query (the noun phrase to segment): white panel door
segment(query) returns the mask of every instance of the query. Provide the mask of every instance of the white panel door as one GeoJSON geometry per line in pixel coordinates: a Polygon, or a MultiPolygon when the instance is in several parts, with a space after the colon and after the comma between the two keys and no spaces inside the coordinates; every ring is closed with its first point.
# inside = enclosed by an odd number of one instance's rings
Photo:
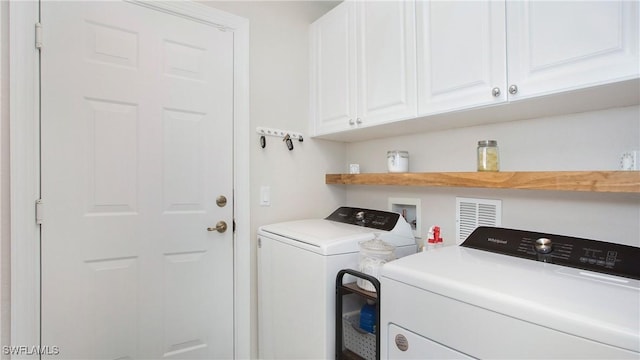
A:
{"type": "Polygon", "coordinates": [[[41,3],[45,45],[42,51],[42,188],[46,217],[42,230],[42,345],[59,346],[61,358],[103,359],[172,358],[233,358],[233,251],[232,171],[233,33],[182,17],[133,4],[121,2],[45,2],[41,3]],[[230,227],[225,233],[206,230],[222,220],[230,227]],[[225,207],[216,206],[216,196],[225,195],[229,201],[225,207]]]}
{"type": "Polygon", "coordinates": [[[358,44],[358,116],[364,126],[415,117],[417,109],[416,87],[415,24],[415,3],[411,1],[366,1],[356,3],[359,7],[357,24],[358,44]]]}
{"type": "Polygon", "coordinates": [[[356,127],[356,65],[355,2],[343,2],[311,25],[311,90],[310,96],[311,112],[311,127],[316,135],[346,130],[356,127]]]}
{"type": "Polygon", "coordinates": [[[505,2],[489,1],[417,1],[418,97],[418,115],[428,115],[466,108],[503,102],[507,101],[506,80],[505,2]]]}
{"type": "Polygon", "coordinates": [[[509,96],[513,100],[619,81],[640,76],[639,37],[639,3],[634,1],[528,1],[507,1],[507,30],[508,74],[509,84],[517,86],[517,93],[509,96]]]}

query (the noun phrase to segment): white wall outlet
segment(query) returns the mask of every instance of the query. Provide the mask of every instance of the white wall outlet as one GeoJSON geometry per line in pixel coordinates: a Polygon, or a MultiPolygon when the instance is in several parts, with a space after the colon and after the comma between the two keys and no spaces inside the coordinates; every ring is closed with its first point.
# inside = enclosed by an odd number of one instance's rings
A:
{"type": "Polygon", "coordinates": [[[628,151],[621,154],[620,161],[620,169],[628,171],[635,171],[640,170],[639,161],[640,153],[637,149],[633,151],[628,151]]]}

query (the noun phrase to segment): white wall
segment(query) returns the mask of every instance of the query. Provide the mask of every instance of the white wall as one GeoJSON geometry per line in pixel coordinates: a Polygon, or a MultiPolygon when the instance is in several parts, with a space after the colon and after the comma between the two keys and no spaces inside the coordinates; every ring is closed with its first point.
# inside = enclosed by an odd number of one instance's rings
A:
{"type": "MultiPolygon", "coordinates": [[[[362,172],[386,172],[386,150],[409,150],[411,172],[449,171],[475,171],[477,140],[494,139],[499,143],[502,171],[617,170],[621,152],[631,150],[640,150],[640,107],[634,106],[561,116],[526,120],[381,139],[348,144],[346,162],[360,163],[362,172]]],[[[455,242],[455,196],[503,199],[502,226],[507,227],[588,238],[640,246],[640,195],[545,191],[444,188],[348,186],[346,205],[379,208],[386,208],[388,197],[421,198],[422,210],[423,237],[430,225],[440,225],[446,245],[455,242]]]]}
{"type": "Polygon", "coordinates": [[[231,1],[227,2],[213,1],[204,4],[250,19],[250,75],[251,99],[250,112],[252,133],[250,153],[251,171],[251,206],[253,295],[252,300],[252,355],[257,356],[257,339],[256,230],[260,225],[296,219],[324,217],[344,203],[345,197],[344,189],[329,187],[324,184],[325,173],[344,171],[344,159],[345,145],[341,143],[310,139],[308,135],[309,73],[309,24],[329,10],[336,2],[288,1],[231,1]],[[300,132],[307,135],[302,143],[294,141],[294,150],[290,152],[280,138],[267,137],[267,146],[263,150],[259,145],[259,135],[254,131],[257,126],[269,127],[300,132]],[[259,191],[261,184],[271,188],[271,207],[259,206],[259,191]]]}

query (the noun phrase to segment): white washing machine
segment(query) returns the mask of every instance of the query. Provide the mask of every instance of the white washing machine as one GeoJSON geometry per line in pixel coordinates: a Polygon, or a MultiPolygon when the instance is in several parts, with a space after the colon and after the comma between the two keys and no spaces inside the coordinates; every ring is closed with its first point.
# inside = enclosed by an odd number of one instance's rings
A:
{"type": "Polygon", "coordinates": [[[348,207],[341,207],[324,219],[312,219],[279,223],[260,227],[258,231],[258,299],[259,355],[260,359],[335,359],[335,284],[337,271],[348,268],[357,270],[359,258],[359,242],[372,239],[375,233],[379,233],[382,240],[396,246],[396,255],[400,257],[416,252],[416,245],[410,225],[398,213],[348,207]]]}
{"type": "Polygon", "coordinates": [[[499,228],[480,227],[460,246],[452,246],[406,257],[384,265],[381,276],[381,289],[383,296],[381,307],[381,358],[398,359],[453,359],[457,358],[550,359],[640,359],[640,248],[585,239],[499,228]]]}

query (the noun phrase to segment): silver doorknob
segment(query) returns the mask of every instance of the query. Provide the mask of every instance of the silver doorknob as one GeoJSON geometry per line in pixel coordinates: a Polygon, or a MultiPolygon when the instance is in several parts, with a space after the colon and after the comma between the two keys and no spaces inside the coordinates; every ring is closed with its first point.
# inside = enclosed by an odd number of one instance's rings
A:
{"type": "Polygon", "coordinates": [[[515,85],[511,85],[509,88],[509,93],[513,95],[515,95],[518,91],[518,87],[515,85]]]}
{"type": "Polygon", "coordinates": [[[227,226],[226,222],[222,221],[219,221],[216,225],[215,227],[209,227],[208,226],[207,231],[218,231],[219,233],[223,233],[227,230],[227,226]]]}
{"type": "Polygon", "coordinates": [[[362,122],[361,118],[357,118],[356,123],[358,124],[362,124],[362,122]]]}
{"type": "Polygon", "coordinates": [[[354,125],[355,123],[353,119],[349,119],[349,125],[354,125]]]}
{"type": "Polygon", "coordinates": [[[216,198],[216,202],[217,206],[222,207],[226,206],[227,202],[227,198],[225,196],[221,195],[216,198]]]}
{"type": "Polygon", "coordinates": [[[492,90],[492,95],[495,97],[499,97],[501,93],[500,88],[496,87],[495,86],[492,90]]]}

